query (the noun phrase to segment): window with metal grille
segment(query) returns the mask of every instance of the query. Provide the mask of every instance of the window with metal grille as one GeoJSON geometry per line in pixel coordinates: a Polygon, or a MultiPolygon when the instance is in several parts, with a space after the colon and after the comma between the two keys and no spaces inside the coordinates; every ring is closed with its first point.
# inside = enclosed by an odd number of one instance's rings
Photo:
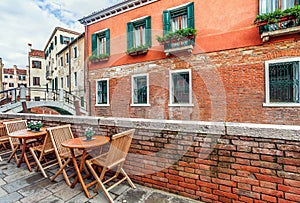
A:
{"type": "Polygon", "coordinates": [[[175,71],[171,73],[170,81],[171,85],[171,94],[170,96],[171,100],[171,104],[191,104],[191,87],[192,89],[191,80],[191,72],[189,69],[188,71],[184,70],[182,71],[175,71]]]}
{"type": "Polygon", "coordinates": [[[295,5],[299,5],[300,1],[298,0],[260,0],[260,11],[259,9],[260,14],[264,14],[273,12],[277,9],[286,10],[286,9],[294,7],[295,5]]]}
{"type": "Polygon", "coordinates": [[[297,61],[293,61],[291,62],[277,63],[269,64],[269,101],[272,102],[285,102],[287,103],[292,102],[299,103],[299,62],[297,61]]]}
{"type": "Polygon", "coordinates": [[[97,83],[97,91],[96,100],[96,104],[101,105],[108,105],[109,103],[108,104],[109,92],[109,88],[108,79],[104,79],[106,80],[98,80],[97,83]]]}
{"type": "Polygon", "coordinates": [[[148,104],[148,79],[147,75],[138,75],[132,77],[132,98],[133,104],[148,104]]]}

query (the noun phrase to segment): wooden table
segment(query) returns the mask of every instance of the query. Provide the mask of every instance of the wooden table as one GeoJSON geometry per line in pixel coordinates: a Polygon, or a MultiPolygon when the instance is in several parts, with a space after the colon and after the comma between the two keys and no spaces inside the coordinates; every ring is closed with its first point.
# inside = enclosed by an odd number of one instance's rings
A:
{"type": "Polygon", "coordinates": [[[81,137],[68,140],[62,143],[62,146],[69,148],[71,152],[73,162],[77,175],[74,181],[71,186],[71,188],[74,188],[78,180],[79,180],[80,183],[84,191],[85,195],[90,199],[90,195],[88,191],[88,187],[89,187],[94,183],[85,184],[81,173],[83,168],[85,164],[86,157],[88,156],[87,150],[90,149],[99,147],[109,142],[110,141],[109,137],[103,136],[93,136],[93,140],[88,140],[90,141],[85,140],[85,137],[81,137]],[[83,150],[83,153],[80,161],[80,165],[78,168],[78,166],[75,154],[74,149],[79,149],[83,150]]]}
{"type": "Polygon", "coordinates": [[[33,131],[26,129],[21,130],[10,133],[9,136],[13,138],[17,138],[22,139],[22,153],[20,158],[17,164],[17,167],[20,167],[21,163],[22,163],[23,159],[24,158],[27,165],[29,171],[32,171],[30,164],[28,161],[26,154],[27,146],[27,140],[31,139],[35,139],[46,135],[47,133],[46,128],[41,128],[40,131],[33,131]]]}

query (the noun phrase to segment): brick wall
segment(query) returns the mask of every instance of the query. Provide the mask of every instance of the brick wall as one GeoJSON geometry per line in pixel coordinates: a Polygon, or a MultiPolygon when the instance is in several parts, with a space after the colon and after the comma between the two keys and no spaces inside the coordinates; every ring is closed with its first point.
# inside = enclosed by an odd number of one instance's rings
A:
{"type": "Polygon", "coordinates": [[[151,187],[171,192],[206,202],[276,202],[293,203],[300,202],[300,126],[255,124],[210,122],[138,119],[122,118],[86,117],[21,114],[16,115],[10,114],[1,114],[0,118],[22,117],[29,120],[42,120],[46,126],[53,126],[67,123],[71,123],[74,134],[82,135],[85,127],[92,125],[98,134],[109,135],[134,127],[136,131],[125,166],[127,171],[134,182],[151,187]]]}
{"type": "MultiPolygon", "coordinates": [[[[171,57],[167,59],[107,68],[102,68],[90,70],[89,77],[91,81],[92,115],[97,116],[127,117],[138,118],[182,120],[191,120],[214,121],[263,123],[300,125],[300,121],[299,116],[300,108],[290,107],[262,107],[265,100],[265,87],[264,62],[267,60],[276,59],[284,57],[291,57],[300,56],[299,46],[300,42],[297,37],[282,41],[272,42],[259,46],[255,46],[210,53],[186,56],[171,57]],[[181,69],[192,69],[193,101],[194,107],[169,107],[169,70],[178,70],[181,69]],[[131,107],[131,76],[136,74],[149,73],[150,106],[144,107],[131,107]],[[102,78],[110,78],[110,107],[105,107],[95,106],[96,90],[96,80],[102,78]]],[[[194,49],[200,49],[197,45],[194,49]]]]}

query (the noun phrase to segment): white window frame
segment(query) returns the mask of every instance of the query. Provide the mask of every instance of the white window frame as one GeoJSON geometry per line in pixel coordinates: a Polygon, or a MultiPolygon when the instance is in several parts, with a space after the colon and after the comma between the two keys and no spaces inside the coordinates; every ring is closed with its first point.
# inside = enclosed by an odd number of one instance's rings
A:
{"type": "MultiPolygon", "coordinates": [[[[263,106],[266,107],[300,107],[300,103],[294,103],[274,102],[270,102],[270,98],[269,83],[269,65],[275,63],[282,63],[287,62],[298,61],[299,67],[297,68],[300,68],[300,57],[291,57],[293,58],[277,59],[266,61],[265,62],[265,103],[263,103],[263,106]]],[[[299,69],[299,73],[300,75],[300,71],[299,69]]],[[[300,83],[300,79],[299,82],[300,83]]],[[[300,88],[300,84],[299,85],[300,88]]]]}
{"type": "Polygon", "coordinates": [[[191,107],[195,106],[193,105],[192,94],[192,74],[191,69],[180,69],[182,70],[177,70],[169,71],[169,106],[174,106],[191,107]],[[189,103],[174,103],[173,98],[173,94],[174,90],[173,83],[172,74],[177,73],[182,73],[184,72],[188,72],[189,74],[189,103]]]}
{"type": "Polygon", "coordinates": [[[149,99],[149,74],[147,73],[145,74],[140,74],[132,75],[131,88],[131,106],[150,106],[149,99]],[[147,86],[147,103],[143,104],[135,104],[134,101],[134,78],[139,77],[143,77],[141,76],[146,76],[147,86]]]}
{"type": "Polygon", "coordinates": [[[96,80],[96,89],[95,87],[96,91],[96,95],[95,106],[110,106],[109,100],[110,102],[109,92],[109,88],[110,90],[109,85],[109,78],[102,78],[104,79],[100,79],[96,80]],[[107,104],[99,104],[97,103],[98,99],[98,82],[101,81],[107,81],[107,104]]]}

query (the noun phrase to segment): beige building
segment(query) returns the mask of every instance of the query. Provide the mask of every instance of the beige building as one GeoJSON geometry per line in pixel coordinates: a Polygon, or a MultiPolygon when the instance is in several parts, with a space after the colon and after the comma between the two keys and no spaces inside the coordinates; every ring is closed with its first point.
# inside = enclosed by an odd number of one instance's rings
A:
{"type": "MultiPolygon", "coordinates": [[[[56,27],[52,33],[46,45],[44,50],[45,56],[46,77],[48,86],[53,91],[57,91],[60,89],[58,85],[58,64],[59,60],[57,57],[57,53],[59,52],[81,34],[71,30],[70,30],[59,27],[56,27]]],[[[65,57],[69,58],[69,55],[65,57]]]]}
{"type": "Polygon", "coordinates": [[[4,87],[2,81],[2,73],[3,67],[2,58],[0,58],[0,82],[1,86],[0,87],[0,91],[3,91],[4,89],[4,87]]]}
{"type": "Polygon", "coordinates": [[[65,46],[62,50],[58,52],[56,57],[58,62],[57,67],[58,89],[63,89],[68,92],[70,92],[78,98],[76,99],[81,101],[81,106],[84,106],[84,99],[85,93],[84,84],[84,75],[85,77],[84,68],[84,33],[80,35],[65,46]]]}
{"type": "Polygon", "coordinates": [[[45,99],[45,91],[41,91],[47,88],[46,83],[47,85],[46,75],[45,60],[45,56],[44,51],[40,50],[38,50],[30,49],[29,56],[29,78],[30,96],[31,100],[38,100],[45,99]]]}
{"type": "Polygon", "coordinates": [[[3,90],[6,90],[16,88],[22,86],[20,85],[24,85],[26,88],[28,85],[28,73],[27,68],[29,67],[23,68],[17,68],[17,67],[15,64],[13,68],[3,68],[2,71],[2,78],[3,90]]]}

